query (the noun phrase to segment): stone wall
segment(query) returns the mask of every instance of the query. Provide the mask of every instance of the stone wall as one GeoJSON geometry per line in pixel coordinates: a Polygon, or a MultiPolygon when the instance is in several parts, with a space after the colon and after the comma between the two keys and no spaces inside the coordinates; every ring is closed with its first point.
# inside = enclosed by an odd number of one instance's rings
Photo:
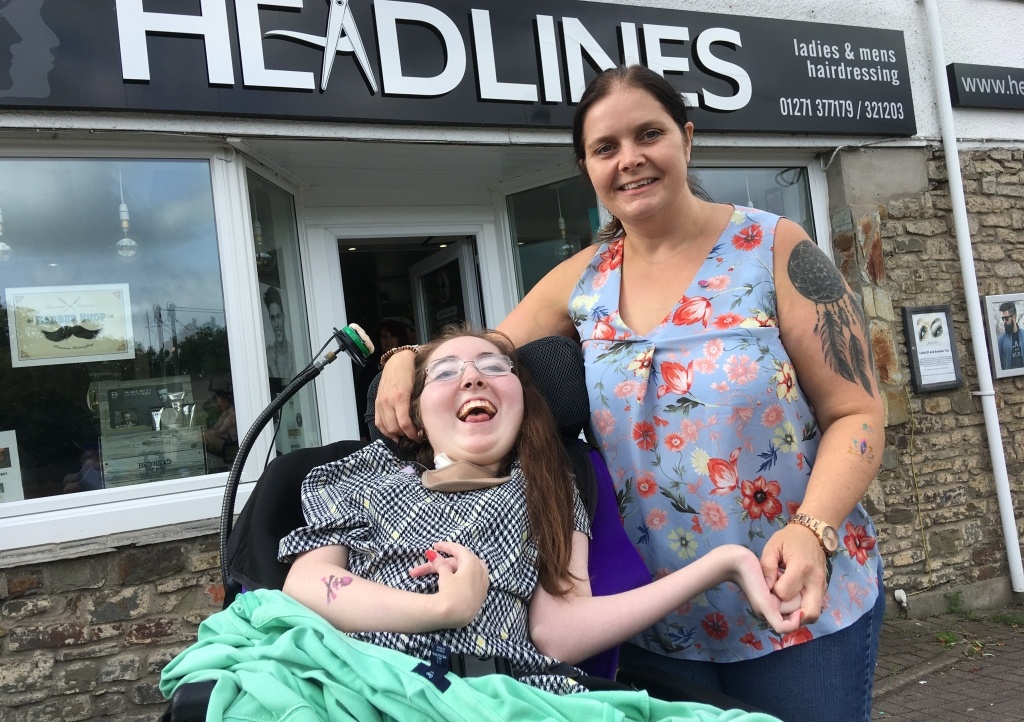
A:
{"type": "MultiPolygon", "coordinates": [[[[850,282],[863,295],[870,326],[876,369],[886,402],[887,442],[882,471],[867,495],[867,505],[876,520],[889,590],[904,588],[913,603],[915,594],[947,595],[972,587],[997,587],[1009,595],[1008,567],[981,404],[971,393],[978,390],[977,363],[991,363],[974,357],[954,228],[945,158],[940,148],[894,150],[872,149],[844,153],[839,168],[829,169],[836,260],[850,282]],[[966,383],[958,390],[914,393],[902,321],[902,308],[951,304],[955,342],[966,383]]],[[[961,153],[961,164],[980,295],[1024,292],[1024,150],[991,149],[961,153]]],[[[1024,512],[1024,376],[995,380],[997,404],[1020,537],[1024,512]]]]}
{"type": "Polygon", "coordinates": [[[116,719],[152,722],[160,717],[166,705],[158,688],[160,669],[195,639],[199,622],[222,607],[223,591],[220,581],[218,538],[207,523],[204,528],[148,530],[146,540],[106,539],[101,549],[90,543],[51,550],[35,550],[18,559],[5,552],[0,577],[0,719],[7,721],[116,719]]]}

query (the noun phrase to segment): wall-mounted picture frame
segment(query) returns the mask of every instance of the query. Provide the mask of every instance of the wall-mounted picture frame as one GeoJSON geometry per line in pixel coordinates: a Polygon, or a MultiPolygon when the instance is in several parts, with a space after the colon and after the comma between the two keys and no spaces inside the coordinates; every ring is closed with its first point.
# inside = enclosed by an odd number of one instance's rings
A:
{"type": "Polygon", "coordinates": [[[963,377],[953,333],[951,308],[948,304],[916,307],[903,307],[904,328],[914,390],[918,392],[925,392],[960,388],[963,384],[963,377]]]}
{"type": "Polygon", "coordinates": [[[1021,324],[1024,313],[1024,293],[991,295],[984,297],[983,305],[993,371],[995,377],[1000,378],[1024,375],[1024,329],[1021,324]]]}

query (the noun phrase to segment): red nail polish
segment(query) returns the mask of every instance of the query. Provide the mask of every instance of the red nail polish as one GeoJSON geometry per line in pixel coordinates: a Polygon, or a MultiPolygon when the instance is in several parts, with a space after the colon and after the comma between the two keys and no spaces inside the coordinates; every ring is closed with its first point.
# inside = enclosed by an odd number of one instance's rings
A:
{"type": "Polygon", "coordinates": [[[437,557],[437,552],[429,548],[425,553],[426,558],[432,563],[437,557]]]}

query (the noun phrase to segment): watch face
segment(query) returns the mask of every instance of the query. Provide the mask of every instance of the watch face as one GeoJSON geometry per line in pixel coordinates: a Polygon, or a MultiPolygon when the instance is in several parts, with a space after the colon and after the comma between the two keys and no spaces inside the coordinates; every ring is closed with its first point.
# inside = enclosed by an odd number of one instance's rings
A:
{"type": "Polygon", "coordinates": [[[830,526],[824,526],[822,529],[822,534],[821,538],[825,549],[831,553],[837,549],[839,540],[836,530],[830,526]]]}

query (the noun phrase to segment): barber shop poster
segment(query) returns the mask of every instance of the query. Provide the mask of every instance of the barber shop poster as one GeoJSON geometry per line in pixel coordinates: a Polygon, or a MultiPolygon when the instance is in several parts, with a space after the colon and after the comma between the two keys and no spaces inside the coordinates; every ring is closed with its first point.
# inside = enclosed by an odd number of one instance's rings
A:
{"type": "Polygon", "coordinates": [[[10,329],[12,364],[15,368],[33,366],[127,359],[133,358],[135,353],[128,284],[106,284],[23,288],[9,288],[6,295],[10,329]]]}

